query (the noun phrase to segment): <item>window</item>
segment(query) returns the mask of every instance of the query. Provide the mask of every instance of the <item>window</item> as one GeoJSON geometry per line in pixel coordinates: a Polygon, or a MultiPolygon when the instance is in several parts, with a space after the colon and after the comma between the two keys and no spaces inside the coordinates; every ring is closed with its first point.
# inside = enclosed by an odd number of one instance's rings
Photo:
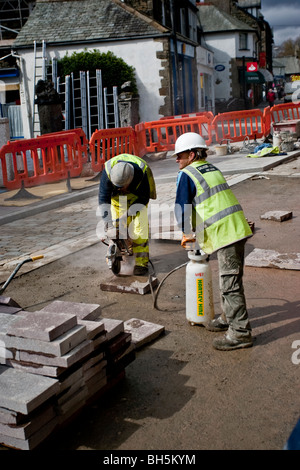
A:
{"type": "Polygon", "coordinates": [[[240,33],[239,36],[239,50],[247,50],[248,48],[248,34],[246,33],[240,33]]]}

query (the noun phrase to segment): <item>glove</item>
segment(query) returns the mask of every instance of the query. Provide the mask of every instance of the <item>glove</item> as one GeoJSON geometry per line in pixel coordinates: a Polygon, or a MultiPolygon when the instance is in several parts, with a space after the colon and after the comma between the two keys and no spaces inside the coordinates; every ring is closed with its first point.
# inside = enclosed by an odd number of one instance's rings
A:
{"type": "Polygon", "coordinates": [[[111,239],[115,239],[118,238],[118,229],[115,227],[112,226],[110,227],[106,230],[106,234],[107,238],[111,239]]]}
{"type": "Polygon", "coordinates": [[[181,246],[184,248],[188,250],[192,250],[194,248],[193,245],[196,241],[196,237],[192,234],[187,235],[183,234],[181,242],[181,246]]]}

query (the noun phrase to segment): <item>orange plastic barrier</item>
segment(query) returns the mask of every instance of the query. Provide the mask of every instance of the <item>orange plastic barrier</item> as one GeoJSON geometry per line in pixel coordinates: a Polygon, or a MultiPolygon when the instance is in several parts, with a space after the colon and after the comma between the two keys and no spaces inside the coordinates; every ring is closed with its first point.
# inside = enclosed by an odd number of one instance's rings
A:
{"type": "Polygon", "coordinates": [[[58,132],[44,134],[38,137],[56,136],[59,137],[59,136],[64,135],[68,133],[74,133],[78,135],[80,137],[82,150],[82,162],[85,163],[88,161],[89,157],[88,153],[89,149],[89,142],[82,128],[78,128],[70,130],[66,130],[58,132]]]}
{"type": "Polygon", "coordinates": [[[100,130],[96,130],[92,135],[89,144],[91,156],[91,166],[94,172],[101,172],[103,169],[106,161],[121,153],[126,153],[138,155],[135,130],[131,127],[125,127],[123,128],[116,128],[100,130]]]}
{"type": "Polygon", "coordinates": [[[213,120],[212,124],[214,128],[217,142],[219,143],[223,140],[230,140],[234,142],[242,141],[247,136],[251,139],[260,138],[264,136],[264,126],[263,113],[258,109],[229,112],[217,115],[213,120]]]}
{"type": "Polygon", "coordinates": [[[67,133],[58,137],[55,135],[49,135],[26,140],[9,142],[0,149],[0,158],[2,167],[3,181],[4,186],[9,189],[20,189],[23,181],[25,187],[29,187],[61,180],[69,177],[76,177],[80,175],[82,170],[82,150],[80,138],[76,133],[67,133]],[[33,171],[28,171],[28,161],[32,158],[33,171]],[[7,159],[11,159],[13,164],[9,166],[9,173],[13,173],[12,175],[8,174],[7,165],[7,159]]]}
{"type": "Polygon", "coordinates": [[[264,128],[264,136],[267,137],[271,132],[271,126],[272,122],[271,109],[269,105],[268,107],[264,108],[263,116],[264,128]]]}
{"type": "Polygon", "coordinates": [[[159,118],[162,120],[167,119],[179,119],[189,117],[199,116],[203,116],[207,117],[212,120],[213,120],[214,116],[212,112],[210,111],[202,111],[204,112],[199,112],[187,114],[178,115],[174,116],[164,117],[159,118]]]}
{"type": "Polygon", "coordinates": [[[212,121],[210,116],[196,116],[192,117],[189,117],[162,119],[155,121],[143,123],[143,129],[138,130],[136,125],[137,141],[142,142],[147,153],[174,150],[175,142],[180,135],[186,132],[195,132],[201,135],[209,146],[212,141],[212,121]],[[142,139],[138,134],[141,132],[145,133],[142,139]]]}
{"type": "Polygon", "coordinates": [[[147,152],[146,132],[145,131],[145,125],[142,121],[142,123],[140,123],[135,126],[136,144],[136,155],[142,158],[144,157],[147,152]]]}
{"type": "Polygon", "coordinates": [[[296,103],[290,102],[292,103],[285,103],[277,105],[274,105],[271,109],[271,113],[272,121],[275,122],[280,122],[284,120],[289,120],[300,119],[300,103],[296,103]]]}

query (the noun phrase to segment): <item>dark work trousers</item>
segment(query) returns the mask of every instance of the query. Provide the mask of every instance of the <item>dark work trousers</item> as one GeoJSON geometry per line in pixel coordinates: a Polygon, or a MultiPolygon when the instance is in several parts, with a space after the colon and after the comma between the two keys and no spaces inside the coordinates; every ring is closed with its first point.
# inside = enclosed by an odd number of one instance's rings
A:
{"type": "Polygon", "coordinates": [[[221,298],[221,304],[223,312],[222,317],[229,324],[228,333],[231,338],[236,339],[243,337],[251,337],[251,329],[246,306],[246,301],[244,293],[243,280],[244,258],[245,247],[246,239],[234,243],[218,250],[217,255],[219,266],[219,282],[221,298]]]}

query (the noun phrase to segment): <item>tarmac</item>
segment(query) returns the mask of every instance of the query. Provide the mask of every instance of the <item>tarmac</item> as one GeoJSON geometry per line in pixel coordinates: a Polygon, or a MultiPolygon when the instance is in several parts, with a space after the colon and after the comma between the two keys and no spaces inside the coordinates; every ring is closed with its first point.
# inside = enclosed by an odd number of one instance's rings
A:
{"type": "MultiPolygon", "coordinates": [[[[99,242],[97,228],[100,218],[97,212],[98,202],[99,175],[89,176],[31,188],[12,191],[3,191],[0,195],[1,250],[0,259],[0,282],[5,281],[17,264],[28,257],[42,255],[43,258],[22,268],[22,273],[27,272],[34,269],[99,242]]],[[[222,171],[230,187],[255,175],[260,175],[277,168],[288,168],[287,164],[296,160],[300,155],[300,148],[282,155],[255,158],[247,157],[247,153],[243,151],[241,145],[234,147],[235,152],[221,157],[216,155],[213,144],[210,148],[208,159],[222,171]]],[[[153,220],[162,215],[156,215],[154,204],[163,207],[162,219],[169,220],[174,205],[178,167],[171,152],[159,154],[153,154],[145,157],[153,171],[157,189],[157,199],[149,203],[152,219],[152,234],[153,238],[157,237],[154,232],[161,229],[161,219],[153,220]]],[[[292,164],[288,172],[291,176],[300,176],[300,167],[292,164]]]]}

